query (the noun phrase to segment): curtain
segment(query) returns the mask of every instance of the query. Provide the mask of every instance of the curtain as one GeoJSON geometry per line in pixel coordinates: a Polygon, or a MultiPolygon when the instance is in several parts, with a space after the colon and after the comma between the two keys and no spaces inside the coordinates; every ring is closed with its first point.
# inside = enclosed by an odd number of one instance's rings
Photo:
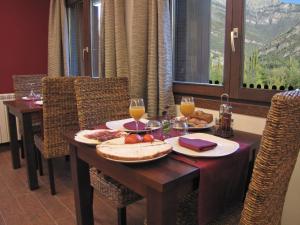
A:
{"type": "Polygon", "coordinates": [[[103,53],[104,57],[102,66],[105,68],[99,71],[105,71],[105,74],[100,74],[100,76],[105,77],[113,77],[115,76],[120,77],[129,75],[128,60],[128,56],[126,39],[125,20],[125,4],[124,0],[103,0],[104,13],[103,18],[103,26],[104,32],[101,33],[104,35],[103,42],[104,40],[103,49],[103,53]]]}
{"type": "Polygon", "coordinates": [[[103,18],[104,28],[104,65],[105,77],[118,76],[128,76],[130,81],[130,95],[133,97],[143,97],[147,106],[147,112],[150,117],[160,115],[165,110],[168,105],[170,114],[175,114],[175,106],[172,88],[172,58],[171,35],[171,18],[169,4],[169,0],[103,0],[104,4],[104,14],[103,18]]]}
{"type": "Polygon", "coordinates": [[[48,76],[60,76],[69,75],[69,61],[68,38],[68,29],[67,14],[66,9],[65,0],[51,0],[50,3],[49,19],[48,34],[48,76]]]}

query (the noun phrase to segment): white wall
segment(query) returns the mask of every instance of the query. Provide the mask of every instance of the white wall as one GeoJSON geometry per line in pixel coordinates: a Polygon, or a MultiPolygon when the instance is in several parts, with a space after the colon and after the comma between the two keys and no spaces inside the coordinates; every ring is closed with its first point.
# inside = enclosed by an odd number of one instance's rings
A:
{"type": "MultiPolygon", "coordinates": [[[[299,211],[300,205],[300,155],[299,155],[289,186],[285,202],[282,218],[282,225],[293,225],[300,224],[300,215],[299,211]]],[[[257,134],[262,134],[265,125],[266,119],[258,117],[250,116],[239,114],[233,114],[233,121],[234,119],[233,127],[234,129],[257,134]]],[[[205,112],[214,114],[214,118],[218,118],[218,111],[204,109],[205,112]]],[[[179,107],[177,107],[177,113],[179,116],[179,107]]]]}

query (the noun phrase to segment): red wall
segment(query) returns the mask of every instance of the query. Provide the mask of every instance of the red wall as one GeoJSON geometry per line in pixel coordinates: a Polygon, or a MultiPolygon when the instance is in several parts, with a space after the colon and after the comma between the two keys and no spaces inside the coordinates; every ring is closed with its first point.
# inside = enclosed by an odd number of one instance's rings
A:
{"type": "Polygon", "coordinates": [[[0,93],[8,93],[13,92],[12,79],[12,74],[32,74],[47,73],[47,47],[48,27],[49,5],[50,0],[8,0],[4,1],[1,1],[0,6],[0,93]]]}

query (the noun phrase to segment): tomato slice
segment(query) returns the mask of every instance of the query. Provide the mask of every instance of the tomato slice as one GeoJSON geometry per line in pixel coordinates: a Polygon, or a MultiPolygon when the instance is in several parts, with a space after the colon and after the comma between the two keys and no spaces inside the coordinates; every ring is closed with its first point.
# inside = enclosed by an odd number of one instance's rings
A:
{"type": "Polygon", "coordinates": [[[154,139],[153,135],[149,134],[145,134],[143,137],[143,142],[153,142],[154,140],[154,139]]]}
{"type": "Polygon", "coordinates": [[[136,134],[131,134],[125,137],[125,144],[134,144],[139,143],[143,141],[143,139],[140,135],[136,134]]]}

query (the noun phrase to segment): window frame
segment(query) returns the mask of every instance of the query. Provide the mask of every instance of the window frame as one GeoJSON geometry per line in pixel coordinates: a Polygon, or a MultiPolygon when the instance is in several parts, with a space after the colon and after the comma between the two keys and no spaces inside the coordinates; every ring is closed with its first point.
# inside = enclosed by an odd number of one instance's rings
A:
{"type": "Polygon", "coordinates": [[[86,76],[90,76],[92,75],[91,60],[91,42],[90,31],[91,33],[90,26],[90,5],[91,1],[89,0],[83,0],[83,42],[86,49],[87,47],[87,51],[83,51],[84,68],[85,74],[86,76]]]}
{"type": "MultiPolygon", "coordinates": [[[[218,97],[223,93],[228,93],[232,101],[250,103],[258,106],[262,104],[269,106],[272,96],[281,91],[277,90],[264,89],[248,88],[242,87],[244,59],[244,14],[245,0],[227,0],[226,5],[225,41],[224,58],[224,65],[223,86],[208,84],[204,84],[189,82],[173,81],[173,90],[175,95],[192,95],[210,98],[213,97],[218,97]],[[236,26],[239,30],[238,32],[239,38],[235,40],[235,52],[231,52],[230,31],[236,26]]],[[[175,39],[175,22],[173,18],[172,26],[173,34],[173,40],[175,39]]],[[[172,8],[173,14],[171,15],[175,18],[174,8],[172,8]]],[[[175,43],[173,42],[173,53],[175,49],[175,43]]],[[[171,5],[175,8],[175,3],[171,5]]],[[[173,66],[174,64],[174,56],[173,58],[173,66]]],[[[251,112],[246,113],[251,115],[251,112]]],[[[173,67],[173,73],[174,71],[174,65],[173,67]]]]}

